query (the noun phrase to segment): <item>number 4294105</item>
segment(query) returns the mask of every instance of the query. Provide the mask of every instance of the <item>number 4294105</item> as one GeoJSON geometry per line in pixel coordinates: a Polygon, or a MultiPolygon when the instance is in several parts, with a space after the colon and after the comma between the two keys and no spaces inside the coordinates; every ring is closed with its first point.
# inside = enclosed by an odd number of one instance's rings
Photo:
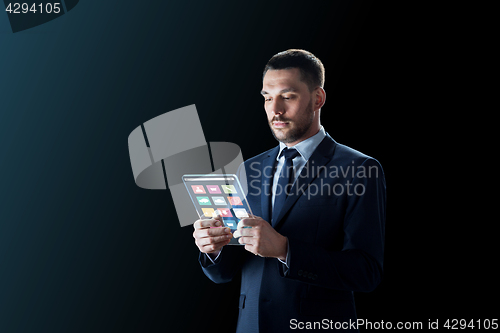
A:
{"type": "Polygon", "coordinates": [[[31,6],[27,3],[9,3],[6,9],[7,12],[16,14],[27,13],[29,12],[34,13],[48,13],[46,14],[54,13],[56,14],[61,12],[61,6],[60,8],[61,3],[44,3],[46,4],[40,3],[39,4],[33,3],[31,6]]]}

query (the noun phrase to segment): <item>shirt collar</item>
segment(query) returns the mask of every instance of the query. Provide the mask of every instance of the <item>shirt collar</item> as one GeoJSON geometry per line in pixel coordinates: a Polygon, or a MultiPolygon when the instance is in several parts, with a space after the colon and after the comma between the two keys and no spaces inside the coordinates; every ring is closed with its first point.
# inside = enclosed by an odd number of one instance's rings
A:
{"type": "MultiPolygon", "coordinates": [[[[306,161],[309,159],[317,147],[325,137],[326,133],[322,125],[319,132],[313,136],[305,140],[300,142],[294,146],[287,148],[295,148],[306,161]]],[[[288,147],[284,143],[280,142],[280,149],[277,158],[279,160],[282,150],[288,147]]]]}

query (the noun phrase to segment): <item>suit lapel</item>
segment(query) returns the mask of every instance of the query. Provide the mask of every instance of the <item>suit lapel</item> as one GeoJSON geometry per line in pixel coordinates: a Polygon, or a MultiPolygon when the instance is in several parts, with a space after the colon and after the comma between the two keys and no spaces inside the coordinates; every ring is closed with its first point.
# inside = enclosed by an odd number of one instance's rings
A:
{"type": "Polygon", "coordinates": [[[264,158],[262,162],[261,189],[262,190],[261,199],[262,214],[261,218],[270,223],[271,213],[272,184],[275,165],[276,160],[279,150],[279,146],[271,150],[266,158],[264,158]]]}
{"type": "Polygon", "coordinates": [[[290,194],[287,198],[281,211],[276,221],[275,228],[276,229],[281,225],[283,216],[288,212],[295,202],[299,199],[302,194],[306,193],[309,185],[317,176],[322,166],[326,165],[331,159],[335,149],[336,143],[328,134],[318,146],[307,162],[293,186],[290,194]]]}

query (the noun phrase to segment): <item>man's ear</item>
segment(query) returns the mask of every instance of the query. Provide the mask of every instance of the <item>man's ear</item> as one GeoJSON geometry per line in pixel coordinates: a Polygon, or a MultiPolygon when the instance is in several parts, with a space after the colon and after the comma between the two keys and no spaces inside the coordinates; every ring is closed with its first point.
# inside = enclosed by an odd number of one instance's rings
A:
{"type": "Polygon", "coordinates": [[[326,94],[325,90],[321,87],[317,87],[314,92],[314,111],[316,111],[320,109],[325,104],[326,100],[326,94]]]}

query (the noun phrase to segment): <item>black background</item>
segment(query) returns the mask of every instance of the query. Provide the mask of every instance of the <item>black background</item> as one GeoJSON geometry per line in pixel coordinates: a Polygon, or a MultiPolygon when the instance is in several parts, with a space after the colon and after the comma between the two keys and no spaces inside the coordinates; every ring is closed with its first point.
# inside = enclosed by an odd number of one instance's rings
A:
{"type": "Polygon", "coordinates": [[[184,2],[81,1],[71,12],[41,26],[13,34],[6,16],[0,13],[0,177],[0,332],[163,332],[234,331],[237,315],[238,280],[222,286],[211,283],[200,270],[191,227],[180,228],[169,191],[142,190],[134,184],[126,141],[131,131],[151,118],[186,105],[196,104],[207,142],[226,141],[237,143],[247,159],[277,144],[269,131],[260,94],[262,69],[271,55],[289,48],[304,48],[319,57],[326,67],[327,102],[322,111],[322,124],[334,139],[380,160],[386,175],[388,201],[384,281],[373,293],[356,293],[358,317],[373,321],[423,321],[452,318],[479,319],[498,317],[497,307],[486,304],[498,294],[494,235],[490,228],[493,220],[467,214],[479,192],[468,186],[485,181],[471,163],[476,157],[467,141],[472,127],[455,121],[466,100],[457,88],[460,75],[453,68],[458,62],[448,46],[455,32],[433,8],[421,8],[396,2],[324,1],[184,2]]]}

